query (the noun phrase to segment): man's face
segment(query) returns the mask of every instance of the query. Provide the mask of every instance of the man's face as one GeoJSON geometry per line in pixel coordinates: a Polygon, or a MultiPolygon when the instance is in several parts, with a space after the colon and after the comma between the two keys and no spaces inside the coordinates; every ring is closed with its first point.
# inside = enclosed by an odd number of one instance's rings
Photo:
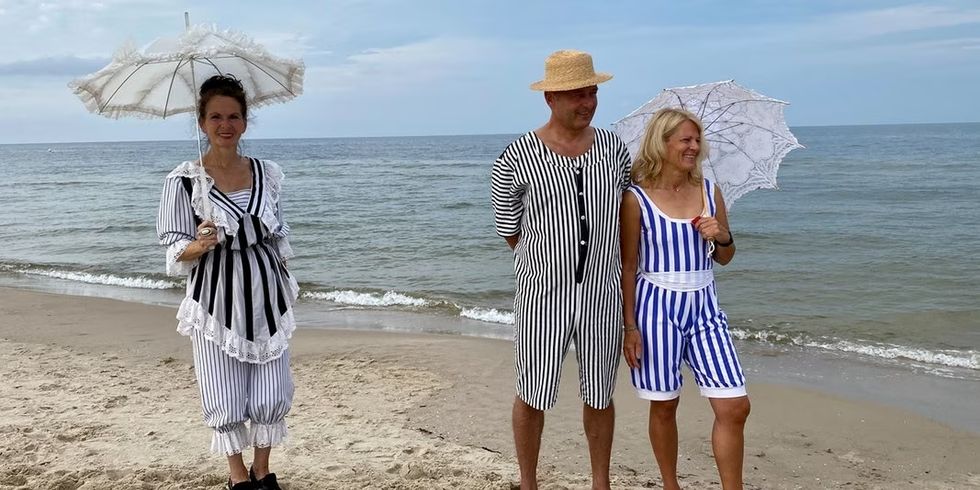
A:
{"type": "Polygon", "coordinates": [[[598,88],[594,85],[573,90],[565,91],[546,92],[545,96],[548,104],[552,111],[553,118],[564,127],[571,130],[581,130],[586,128],[590,125],[597,106],[597,96],[598,88]]]}

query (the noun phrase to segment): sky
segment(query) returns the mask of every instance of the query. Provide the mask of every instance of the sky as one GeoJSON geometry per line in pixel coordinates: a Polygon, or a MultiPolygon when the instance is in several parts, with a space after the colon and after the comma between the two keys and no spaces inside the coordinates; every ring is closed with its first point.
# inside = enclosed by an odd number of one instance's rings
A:
{"type": "Polygon", "coordinates": [[[973,0],[884,1],[823,0],[668,1],[664,0],[564,1],[458,0],[220,1],[148,0],[0,0],[0,143],[166,140],[194,137],[191,116],[160,121],[128,119],[111,120],[89,113],[67,87],[68,81],[103,68],[122,44],[147,45],[159,37],[174,37],[184,29],[183,11],[189,11],[193,23],[208,23],[247,34],[278,56],[301,58],[306,65],[305,94],[290,102],[253,111],[248,138],[284,138],[519,133],[542,125],[549,114],[542,95],[527,86],[543,77],[544,58],[557,49],[579,49],[592,53],[597,70],[612,73],[614,78],[601,86],[594,126],[607,126],[667,88],[730,79],[766,95],[789,102],[785,115],[792,126],[955,122],[980,122],[980,3],[973,0]]]}

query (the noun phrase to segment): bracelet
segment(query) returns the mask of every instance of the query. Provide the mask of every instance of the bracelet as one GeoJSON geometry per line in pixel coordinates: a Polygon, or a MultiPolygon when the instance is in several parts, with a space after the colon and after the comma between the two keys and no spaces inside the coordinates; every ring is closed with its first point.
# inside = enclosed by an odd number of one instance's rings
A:
{"type": "Polygon", "coordinates": [[[727,243],[723,243],[719,241],[715,241],[716,246],[725,247],[727,247],[733,245],[734,241],[734,239],[732,234],[729,230],[729,240],[727,243]]]}
{"type": "Polygon", "coordinates": [[[624,325],[623,327],[623,331],[625,332],[634,331],[638,331],[638,327],[634,325],[630,326],[631,325],[624,325]]]}

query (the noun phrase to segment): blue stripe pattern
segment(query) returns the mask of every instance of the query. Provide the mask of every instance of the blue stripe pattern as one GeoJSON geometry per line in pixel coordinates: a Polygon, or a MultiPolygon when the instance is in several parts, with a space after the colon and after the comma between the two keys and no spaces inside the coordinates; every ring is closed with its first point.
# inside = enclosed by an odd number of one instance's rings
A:
{"type": "MultiPolygon", "coordinates": [[[[691,292],[673,291],[658,287],[638,275],[636,291],[637,323],[644,342],[640,368],[631,370],[632,383],[638,389],[657,392],[677,392],[682,385],[681,362],[687,362],[699,386],[707,388],[736,388],[744,386],[745,380],[728,327],[727,317],[719,306],[714,282],[704,289],[691,292]]],[[[702,238],[690,220],[672,218],[663,213],[639,186],[633,185],[628,189],[638,198],[641,214],[641,230],[638,263],[639,272],[687,272],[711,270],[713,265],[708,242],[702,238]]],[[[706,179],[703,186],[707,196],[714,196],[714,186],[706,179]]],[[[709,198],[707,211],[713,217],[716,211],[714,198],[709,198]]]]}

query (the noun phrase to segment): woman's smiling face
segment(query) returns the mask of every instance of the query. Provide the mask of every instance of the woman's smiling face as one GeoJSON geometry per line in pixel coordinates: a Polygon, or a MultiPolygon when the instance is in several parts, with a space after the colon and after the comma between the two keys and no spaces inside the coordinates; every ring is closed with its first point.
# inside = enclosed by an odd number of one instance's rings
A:
{"type": "Polygon", "coordinates": [[[217,95],[210,98],[206,104],[204,119],[199,122],[202,130],[206,135],[212,147],[229,148],[236,148],[241,137],[247,127],[247,123],[242,114],[242,109],[238,101],[230,96],[217,95]]]}
{"type": "Polygon", "coordinates": [[[686,120],[666,139],[666,163],[684,171],[689,171],[695,169],[697,162],[697,158],[701,150],[701,144],[700,133],[697,126],[691,120],[686,120]]]}

